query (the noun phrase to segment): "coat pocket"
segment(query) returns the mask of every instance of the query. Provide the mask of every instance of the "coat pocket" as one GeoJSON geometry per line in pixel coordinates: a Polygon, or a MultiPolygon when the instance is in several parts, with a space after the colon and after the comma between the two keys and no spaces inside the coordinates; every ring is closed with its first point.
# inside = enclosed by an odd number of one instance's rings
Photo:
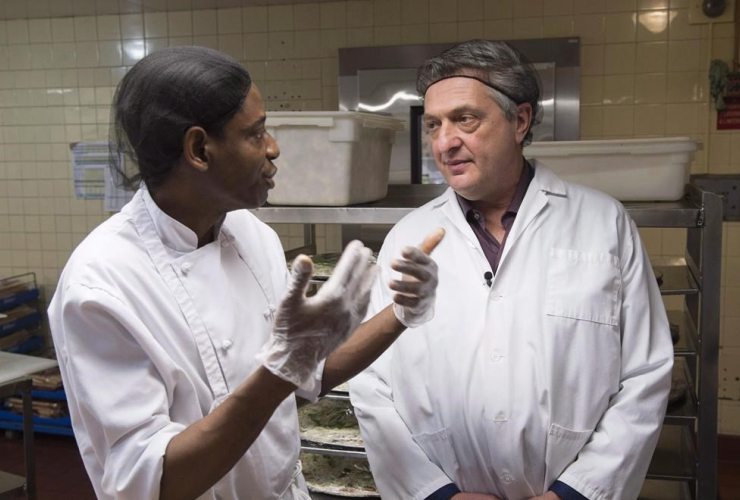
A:
{"type": "Polygon", "coordinates": [[[608,253],[589,253],[566,249],[551,248],[547,274],[546,297],[546,315],[582,320],[614,326],[619,326],[619,295],[621,284],[618,258],[608,253]]]}
{"type": "Polygon", "coordinates": [[[569,465],[574,462],[578,454],[586,443],[594,430],[577,431],[566,428],[553,423],[550,427],[547,437],[546,444],[545,480],[544,487],[545,492],[552,485],[569,465]]]}
{"type": "Polygon", "coordinates": [[[427,456],[431,462],[440,467],[447,476],[458,485],[459,475],[459,464],[456,457],[446,429],[444,428],[440,430],[430,433],[421,433],[412,435],[413,440],[417,443],[427,456]]]}

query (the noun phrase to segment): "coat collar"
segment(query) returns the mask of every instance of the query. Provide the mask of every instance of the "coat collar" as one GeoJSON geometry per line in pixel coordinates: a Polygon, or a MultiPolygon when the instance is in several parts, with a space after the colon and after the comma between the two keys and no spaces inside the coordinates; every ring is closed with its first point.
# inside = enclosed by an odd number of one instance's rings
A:
{"type": "MultiPolygon", "coordinates": [[[[143,184],[140,190],[145,206],[151,217],[155,229],[163,244],[169,248],[183,254],[191,252],[198,248],[198,238],[195,232],[160,209],[145,186],[143,184]]],[[[222,224],[225,219],[223,219],[214,227],[215,239],[219,239],[222,224]]]]}
{"type": "MultiPolygon", "coordinates": [[[[501,260],[503,262],[506,255],[513,247],[519,237],[535,218],[548,204],[548,196],[567,197],[567,191],[566,184],[549,169],[536,160],[528,160],[534,170],[534,175],[523,201],[514,224],[510,230],[501,260]]],[[[433,204],[433,210],[441,210],[451,222],[465,237],[473,245],[479,246],[479,243],[458,202],[455,193],[452,188],[448,188],[433,204]]]]}
{"type": "Polygon", "coordinates": [[[550,170],[535,160],[529,160],[534,169],[535,173],[516,219],[509,232],[501,259],[502,263],[507,255],[514,247],[519,238],[539,214],[545,209],[549,202],[550,196],[567,197],[566,184],[550,170]]]}
{"type": "Polygon", "coordinates": [[[258,222],[253,214],[246,212],[249,218],[248,224],[233,224],[229,225],[227,220],[223,225],[220,236],[223,244],[233,244],[241,259],[249,268],[262,289],[268,301],[271,314],[275,312],[279,298],[276,294],[270,275],[271,266],[265,250],[265,242],[256,237],[258,233],[255,226],[258,222]]]}
{"type": "Polygon", "coordinates": [[[535,170],[535,175],[530,186],[530,190],[535,189],[551,194],[559,196],[567,196],[567,191],[566,184],[553,172],[535,159],[528,159],[529,162],[535,170]]]}

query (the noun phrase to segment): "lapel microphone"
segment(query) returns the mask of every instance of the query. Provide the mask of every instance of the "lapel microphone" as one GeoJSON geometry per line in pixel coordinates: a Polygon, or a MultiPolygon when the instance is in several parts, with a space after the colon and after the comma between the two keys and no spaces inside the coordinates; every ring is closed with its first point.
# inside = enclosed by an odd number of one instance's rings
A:
{"type": "Polygon", "coordinates": [[[492,280],[493,276],[492,272],[488,271],[486,272],[485,272],[483,278],[484,276],[485,284],[490,288],[492,285],[492,280]]]}

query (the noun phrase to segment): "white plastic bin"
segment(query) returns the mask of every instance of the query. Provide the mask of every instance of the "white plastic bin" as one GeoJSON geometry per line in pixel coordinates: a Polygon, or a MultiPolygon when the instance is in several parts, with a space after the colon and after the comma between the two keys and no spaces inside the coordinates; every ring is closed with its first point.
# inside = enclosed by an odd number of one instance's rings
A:
{"type": "Polygon", "coordinates": [[[266,129],[277,141],[281,151],[280,157],[274,162],[279,169],[275,179],[276,187],[270,191],[268,202],[277,205],[298,205],[343,206],[379,200],[386,196],[388,183],[391,149],[395,139],[395,133],[405,128],[403,121],[385,116],[366,113],[340,112],[271,112],[267,114],[266,129]]]}
{"type": "Polygon", "coordinates": [[[566,181],[582,184],[602,191],[621,201],[671,201],[680,199],[684,193],[684,186],[688,179],[689,167],[697,147],[696,141],[682,137],[674,138],[586,141],[538,142],[525,147],[524,154],[525,158],[536,158],[566,181]]]}

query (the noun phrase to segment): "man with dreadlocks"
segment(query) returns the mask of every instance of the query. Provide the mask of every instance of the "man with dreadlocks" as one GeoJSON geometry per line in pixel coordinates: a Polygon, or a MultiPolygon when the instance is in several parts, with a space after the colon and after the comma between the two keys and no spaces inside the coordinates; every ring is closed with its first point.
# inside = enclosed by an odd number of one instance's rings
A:
{"type": "Polygon", "coordinates": [[[419,247],[406,248],[392,266],[409,278],[390,285],[400,292],[393,305],[358,327],[366,311],[375,268],[369,264],[370,252],[359,242],[349,243],[332,276],[315,297],[304,295],[313,270],[310,258],[299,255],[289,276],[280,242],[276,234],[246,209],[261,206],[274,182],[279,147],[265,129],[265,112],[261,94],[242,65],[222,53],[201,47],[177,47],[154,52],[137,63],[120,82],[113,104],[113,141],[137,165],[142,185],[130,203],[91,233],[74,252],[64,270],[48,313],[77,441],[98,499],[308,500],[298,458],[300,447],[295,391],[312,400],[365,368],[410,324],[421,324],[433,314],[437,267],[428,255],[444,234],[438,230],[419,247]]]}
{"type": "Polygon", "coordinates": [[[385,266],[398,250],[434,227],[443,226],[448,234],[435,253],[439,276],[435,318],[397,341],[370,368],[350,382],[351,397],[358,416],[373,474],[383,500],[463,499],[636,499],[658,438],[667,403],[674,355],[664,306],[635,225],[619,202],[597,191],[562,181],[542,163],[524,158],[523,147],[531,140],[531,127],[540,121],[540,92],[536,72],[515,49],[502,42],[475,40],[459,45],[425,62],[418,72],[417,89],[424,98],[423,123],[431,141],[436,163],[450,187],[443,195],[408,215],[387,236],[379,257],[382,278],[373,288],[370,312],[379,311],[391,302],[385,266]]]}

